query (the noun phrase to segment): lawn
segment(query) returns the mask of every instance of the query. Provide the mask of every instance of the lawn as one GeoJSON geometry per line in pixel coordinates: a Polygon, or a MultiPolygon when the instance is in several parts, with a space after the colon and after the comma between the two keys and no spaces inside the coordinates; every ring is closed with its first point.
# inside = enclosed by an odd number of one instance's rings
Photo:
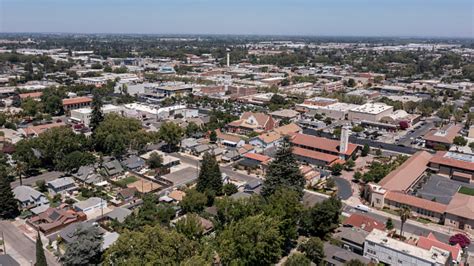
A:
{"type": "Polygon", "coordinates": [[[458,192],[464,194],[472,196],[474,196],[474,188],[473,188],[462,186],[459,190],[458,192]]]}
{"type": "Polygon", "coordinates": [[[133,176],[129,175],[131,176],[128,176],[124,178],[117,181],[115,182],[122,186],[127,186],[127,185],[135,182],[139,180],[137,177],[133,176]]]}

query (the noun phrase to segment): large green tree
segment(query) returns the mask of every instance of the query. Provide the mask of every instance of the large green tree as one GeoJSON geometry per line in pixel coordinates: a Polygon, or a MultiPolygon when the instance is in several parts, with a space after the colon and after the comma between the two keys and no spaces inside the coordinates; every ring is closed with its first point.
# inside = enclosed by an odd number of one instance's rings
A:
{"type": "Polygon", "coordinates": [[[96,265],[101,263],[102,250],[102,246],[103,238],[101,233],[97,227],[94,226],[90,227],[80,227],[75,231],[74,235],[76,238],[74,241],[66,245],[66,251],[62,258],[61,258],[64,265],[68,266],[69,265],[73,266],[78,265],[96,265]]]}
{"type": "Polygon", "coordinates": [[[318,266],[322,262],[325,256],[324,251],[324,244],[322,240],[317,237],[311,237],[298,248],[299,251],[304,252],[309,259],[318,266]]]}
{"type": "Polygon", "coordinates": [[[299,166],[292,152],[292,148],[288,137],[285,137],[277,152],[274,160],[270,163],[263,186],[262,193],[263,196],[267,197],[271,195],[279,188],[289,189],[298,192],[299,196],[302,197],[305,184],[305,180],[300,171],[299,166]]]}
{"type": "Polygon", "coordinates": [[[279,220],[263,215],[257,215],[248,217],[227,226],[217,237],[217,247],[221,262],[225,265],[270,265],[276,263],[280,258],[282,254],[282,250],[283,238],[279,232],[279,220]]]}
{"type": "Polygon", "coordinates": [[[331,197],[321,202],[316,204],[312,207],[306,210],[301,219],[300,224],[300,228],[303,233],[312,236],[316,236],[325,239],[328,235],[330,233],[339,226],[341,210],[342,206],[341,200],[335,197],[331,197]]]}
{"type": "Polygon", "coordinates": [[[38,266],[47,266],[46,256],[45,255],[43,246],[39,231],[38,231],[37,235],[36,244],[36,261],[35,265],[38,266]]]}
{"type": "Polygon", "coordinates": [[[288,257],[288,258],[283,265],[286,266],[309,266],[311,265],[311,261],[308,257],[301,253],[297,252],[296,252],[292,254],[288,257]]]}
{"type": "Polygon", "coordinates": [[[169,151],[171,151],[175,149],[180,142],[183,136],[184,132],[184,130],[178,125],[172,122],[166,122],[161,125],[161,126],[159,130],[159,135],[162,140],[167,143],[168,152],[169,151]]]}
{"type": "Polygon", "coordinates": [[[97,93],[96,93],[93,98],[91,105],[92,106],[92,110],[89,127],[93,129],[93,130],[97,128],[102,121],[104,120],[104,116],[101,107],[102,109],[102,100],[101,96],[97,93]]]}
{"type": "Polygon", "coordinates": [[[186,194],[183,199],[179,204],[182,209],[185,213],[198,213],[202,211],[206,205],[208,201],[207,196],[203,193],[200,192],[195,189],[187,189],[186,194]]]}
{"type": "Polygon", "coordinates": [[[211,192],[214,194],[218,194],[222,193],[223,182],[222,179],[222,175],[220,171],[219,165],[214,155],[209,153],[205,153],[203,157],[201,166],[200,171],[198,176],[196,189],[200,192],[211,192]]]}
{"type": "Polygon", "coordinates": [[[2,166],[0,166],[0,219],[10,219],[14,218],[19,215],[19,210],[18,201],[15,199],[14,194],[10,185],[10,181],[7,176],[6,169],[2,166]]]}
{"type": "Polygon", "coordinates": [[[158,225],[153,227],[145,226],[142,230],[132,231],[124,230],[114,245],[107,250],[104,255],[104,265],[177,265],[197,254],[198,247],[197,242],[189,239],[185,236],[175,231],[168,230],[158,225]]]}

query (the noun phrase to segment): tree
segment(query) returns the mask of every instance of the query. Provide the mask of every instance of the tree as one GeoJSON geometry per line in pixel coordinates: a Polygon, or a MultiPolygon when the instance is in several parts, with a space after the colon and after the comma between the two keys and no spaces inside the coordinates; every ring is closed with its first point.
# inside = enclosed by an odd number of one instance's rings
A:
{"type": "Polygon", "coordinates": [[[331,170],[332,174],[337,176],[341,174],[341,173],[344,168],[344,166],[343,165],[339,163],[336,163],[331,166],[331,170]]]}
{"type": "Polygon", "coordinates": [[[0,168],[0,219],[11,219],[17,217],[19,214],[18,201],[15,199],[14,194],[10,185],[10,182],[7,176],[5,168],[2,165],[0,168]]]}
{"type": "Polygon", "coordinates": [[[308,257],[303,254],[299,253],[292,253],[288,258],[283,265],[286,266],[309,266],[311,265],[311,261],[308,257]]]}
{"type": "Polygon", "coordinates": [[[102,235],[98,228],[98,227],[93,226],[88,228],[80,227],[75,231],[74,235],[76,238],[73,242],[69,243],[66,247],[66,251],[62,259],[64,265],[82,265],[99,264],[101,263],[102,249],[102,244],[103,240],[102,235]]]}
{"type": "Polygon", "coordinates": [[[44,180],[37,180],[35,183],[35,184],[40,192],[47,192],[47,190],[46,181],[44,180]]]}
{"type": "Polygon", "coordinates": [[[364,157],[365,157],[370,153],[370,149],[369,145],[366,144],[365,143],[361,152],[361,156],[364,157]]]}
{"type": "Polygon", "coordinates": [[[96,161],[96,157],[92,154],[88,152],[74,151],[73,151],[62,158],[57,164],[57,168],[62,171],[71,172],[78,170],[81,166],[94,164],[93,163],[96,161]]]}
{"type": "Polygon", "coordinates": [[[175,227],[176,227],[177,232],[181,233],[189,239],[193,240],[197,240],[200,239],[204,231],[204,230],[201,223],[201,219],[198,215],[194,214],[189,214],[182,218],[177,222],[175,227]]]}
{"type": "Polygon", "coordinates": [[[210,134],[210,142],[212,143],[216,143],[217,141],[217,134],[215,130],[212,130],[210,134]]]}
{"type": "Polygon", "coordinates": [[[356,83],[354,79],[350,78],[347,83],[347,86],[350,87],[355,87],[356,85],[356,83]]]}
{"type": "Polygon", "coordinates": [[[324,244],[322,240],[321,242],[321,239],[317,237],[310,237],[306,242],[299,246],[298,250],[306,254],[306,255],[311,261],[317,265],[319,265],[323,260],[325,256],[324,251],[324,244]]]}
{"type": "Polygon", "coordinates": [[[161,139],[167,143],[167,147],[169,152],[170,152],[180,143],[183,133],[183,129],[178,125],[172,122],[166,122],[161,125],[159,132],[160,139],[161,139]]]}
{"type": "Polygon", "coordinates": [[[387,230],[392,230],[394,227],[393,221],[390,217],[388,218],[387,219],[385,226],[387,230]]]}
{"type": "Polygon", "coordinates": [[[206,205],[208,201],[207,196],[203,193],[200,192],[195,189],[187,189],[186,194],[183,199],[179,204],[184,212],[187,213],[198,213],[202,211],[206,205]]]}
{"type": "Polygon", "coordinates": [[[262,194],[265,198],[271,195],[279,188],[295,190],[302,198],[303,194],[303,190],[306,182],[300,171],[299,166],[292,152],[292,148],[288,138],[286,136],[278,149],[274,160],[270,163],[263,186],[262,194]]]}
{"type": "Polygon", "coordinates": [[[99,93],[95,93],[91,104],[92,108],[92,111],[89,126],[91,129],[95,130],[104,119],[104,116],[101,109],[103,104],[102,99],[99,93]]]}
{"type": "Polygon", "coordinates": [[[162,167],[163,162],[163,158],[161,155],[156,152],[152,152],[147,162],[149,167],[152,169],[157,169],[162,167]]]}
{"type": "Polygon", "coordinates": [[[362,178],[362,173],[358,171],[356,171],[353,176],[354,179],[358,181],[362,178]]]}
{"type": "Polygon", "coordinates": [[[270,103],[276,105],[285,105],[286,103],[286,101],[284,97],[276,93],[270,98],[270,103]]]}
{"type": "Polygon", "coordinates": [[[191,137],[195,134],[201,131],[200,127],[195,123],[190,121],[186,127],[185,133],[187,137],[191,137]]]}
{"type": "Polygon", "coordinates": [[[126,218],[122,226],[121,227],[131,230],[135,230],[143,227],[147,225],[151,225],[153,226],[157,224],[168,225],[170,221],[175,215],[175,211],[170,205],[166,204],[157,204],[157,198],[152,195],[145,195],[143,199],[143,204],[139,209],[138,213],[134,213],[126,218]]]}
{"type": "Polygon", "coordinates": [[[192,257],[197,254],[199,244],[174,230],[169,230],[159,225],[153,227],[145,226],[142,230],[130,231],[126,230],[121,233],[117,241],[105,252],[103,264],[106,266],[119,265],[178,265],[182,262],[192,257]]]}
{"type": "Polygon", "coordinates": [[[32,98],[29,97],[24,100],[23,100],[21,104],[21,108],[23,109],[23,113],[28,116],[34,117],[38,112],[40,109],[40,103],[32,98]]]}
{"type": "Polygon", "coordinates": [[[223,184],[222,177],[219,166],[214,155],[206,152],[203,157],[201,166],[199,174],[197,181],[197,185],[196,187],[197,191],[204,193],[204,192],[209,191],[213,192],[215,194],[219,194],[222,192],[222,188],[223,184]]]}
{"type": "Polygon", "coordinates": [[[411,215],[411,211],[408,207],[404,206],[399,210],[399,214],[401,222],[400,235],[403,236],[403,229],[405,222],[409,219],[411,215]]]}
{"type": "Polygon", "coordinates": [[[46,256],[45,255],[41,238],[39,231],[37,232],[36,247],[36,261],[35,266],[47,266],[46,256]]]}
{"type": "Polygon", "coordinates": [[[273,218],[262,215],[258,215],[245,218],[237,222],[229,224],[217,237],[216,241],[219,255],[223,265],[270,265],[276,263],[282,254],[281,250],[283,239],[279,231],[279,221],[273,218]]]}
{"type": "Polygon", "coordinates": [[[238,192],[238,190],[237,186],[231,183],[230,183],[223,185],[223,191],[224,195],[225,195],[229,196],[238,192]]]}
{"type": "Polygon", "coordinates": [[[453,245],[459,244],[463,249],[469,246],[471,243],[470,239],[465,235],[463,234],[459,233],[454,235],[449,238],[449,242],[452,246],[453,245]]]}
{"type": "Polygon", "coordinates": [[[330,198],[325,200],[320,203],[315,204],[314,206],[308,209],[303,213],[300,223],[300,228],[302,232],[307,235],[320,237],[321,239],[325,239],[327,235],[339,226],[340,219],[340,215],[342,206],[341,200],[335,197],[330,198]]]}
{"type": "Polygon", "coordinates": [[[351,158],[349,159],[348,159],[344,165],[344,168],[348,171],[352,171],[355,166],[355,163],[353,159],[351,158]]]}
{"type": "Polygon", "coordinates": [[[461,136],[456,136],[453,140],[453,144],[459,146],[463,146],[467,145],[468,141],[463,137],[461,136]]]}

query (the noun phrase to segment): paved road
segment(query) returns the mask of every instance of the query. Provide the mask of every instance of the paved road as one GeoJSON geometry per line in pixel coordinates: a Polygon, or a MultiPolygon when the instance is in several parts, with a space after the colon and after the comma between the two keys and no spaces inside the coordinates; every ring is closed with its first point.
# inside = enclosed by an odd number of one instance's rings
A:
{"type": "Polygon", "coordinates": [[[434,122],[428,121],[430,122],[425,122],[425,124],[421,126],[413,132],[409,132],[397,141],[397,145],[399,144],[407,146],[411,145],[412,140],[424,135],[428,132],[433,128],[434,128],[434,122]]]}
{"type": "MultiPolygon", "coordinates": [[[[35,262],[36,258],[36,252],[35,243],[24,235],[20,230],[8,221],[0,221],[0,231],[2,231],[4,235],[5,240],[7,244],[7,254],[11,252],[9,249],[13,248],[16,252],[27,260],[35,262]]],[[[48,266],[60,265],[53,256],[46,252],[45,253],[47,260],[48,266]]]]}
{"type": "Polygon", "coordinates": [[[333,177],[336,184],[338,188],[338,195],[342,200],[346,200],[350,198],[352,195],[353,194],[352,189],[351,183],[347,180],[341,177],[333,177]]]}
{"type": "MultiPolygon", "coordinates": [[[[48,182],[53,180],[62,176],[64,176],[64,173],[55,171],[51,171],[53,172],[47,172],[43,174],[26,178],[23,178],[23,185],[29,185],[31,186],[35,185],[36,181],[43,180],[45,180],[45,182],[48,182]]],[[[19,180],[12,182],[11,185],[13,188],[19,186],[20,184],[19,180]]]]}

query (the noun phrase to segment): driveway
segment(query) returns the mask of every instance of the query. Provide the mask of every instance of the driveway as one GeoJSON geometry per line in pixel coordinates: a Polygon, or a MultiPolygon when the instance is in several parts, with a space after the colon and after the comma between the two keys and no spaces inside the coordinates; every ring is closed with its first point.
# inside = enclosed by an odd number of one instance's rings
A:
{"type": "Polygon", "coordinates": [[[338,191],[337,193],[339,197],[343,200],[345,200],[349,199],[352,195],[353,194],[352,190],[351,183],[345,179],[341,177],[333,177],[337,187],[338,187],[338,191]]]}

